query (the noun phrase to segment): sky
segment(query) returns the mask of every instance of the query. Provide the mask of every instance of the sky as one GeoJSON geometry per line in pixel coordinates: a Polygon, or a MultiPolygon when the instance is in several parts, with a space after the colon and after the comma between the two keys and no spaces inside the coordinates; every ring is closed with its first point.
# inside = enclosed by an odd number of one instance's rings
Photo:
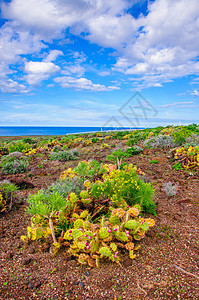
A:
{"type": "Polygon", "coordinates": [[[0,0],[0,126],[121,126],[134,127],[199,123],[199,0],[193,0],[49,0],[0,0]]]}

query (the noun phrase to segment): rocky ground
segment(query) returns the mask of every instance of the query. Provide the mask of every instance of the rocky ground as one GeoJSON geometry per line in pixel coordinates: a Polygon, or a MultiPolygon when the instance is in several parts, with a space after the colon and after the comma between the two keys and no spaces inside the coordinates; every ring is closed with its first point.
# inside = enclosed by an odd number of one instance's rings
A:
{"type": "MultiPolygon", "coordinates": [[[[24,174],[14,175],[0,175],[0,181],[7,179],[19,185],[21,189],[17,193],[21,202],[11,211],[0,215],[0,299],[54,299],[96,299],[100,300],[105,299],[117,300],[122,299],[182,299],[199,299],[199,260],[198,219],[199,197],[199,185],[198,172],[182,170],[178,171],[172,169],[172,163],[169,156],[169,151],[155,149],[145,154],[136,155],[129,158],[126,162],[136,164],[145,174],[145,180],[151,182],[155,189],[155,196],[154,200],[157,206],[157,216],[154,217],[156,224],[147,234],[145,238],[140,243],[141,247],[137,252],[137,257],[132,261],[125,252],[119,265],[104,262],[99,269],[95,268],[91,269],[78,265],[76,261],[66,258],[61,250],[55,258],[51,256],[48,245],[37,242],[32,242],[25,246],[20,236],[26,233],[26,229],[30,222],[30,216],[25,213],[27,196],[31,193],[36,193],[39,189],[47,187],[58,179],[63,170],[78,164],[78,161],[67,162],[49,161],[47,154],[36,157],[30,161],[30,171],[24,174]],[[167,196],[162,185],[169,181],[179,186],[176,196],[167,196]],[[157,159],[160,163],[154,164],[149,163],[152,159],[157,159]]],[[[94,144],[80,149],[79,161],[93,158],[105,162],[107,154],[111,153],[111,149],[102,150],[99,145],[94,144]]],[[[124,145],[124,141],[117,140],[113,142],[119,147],[124,145]]]]}

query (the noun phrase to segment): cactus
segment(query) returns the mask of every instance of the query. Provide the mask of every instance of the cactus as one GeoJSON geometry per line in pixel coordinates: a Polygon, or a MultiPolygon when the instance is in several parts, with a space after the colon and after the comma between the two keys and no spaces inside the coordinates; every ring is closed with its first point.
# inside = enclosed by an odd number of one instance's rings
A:
{"type": "Polygon", "coordinates": [[[86,210],[85,210],[81,212],[80,217],[82,219],[86,218],[89,214],[90,213],[86,210]]]}
{"type": "Polygon", "coordinates": [[[133,216],[138,216],[140,211],[136,208],[135,207],[131,207],[127,212],[128,213],[132,216],[135,217],[133,216]]]}
{"type": "Polygon", "coordinates": [[[147,231],[149,229],[149,225],[148,222],[144,222],[144,223],[140,225],[140,229],[144,230],[142,231],[147,231]]]}
{"type": "Polygon", "coordinates": [[[131,250],[129,252],[129,256],[132,260],[137,256],[133,254],[135,253],[133,252],[135,251],[131,250]]]}
{"type": "Polygon", "coordinates": [[[83,237],[83,232],[78,229],[73,229],[71,235],[74,239],[77,239],[81,237],[82,235],[83,237]]]}
{"type": "Polygon", "coordinates": [[[90,244],[90,251],[93,253],[97,251],[99,247],[99,242],[95,240],[92,240],[90,244]]]}
{"type": "Polygon", "coordinates": [[[114,260],[114,257],[112,253],[111,254],[111,250],[107,247],[101,247],[99,251],[99,252],[101,255],[101,257],[107,257],[112,260],[114,260]]]}
{"type": "Polygon", "coordinates": [[[58,252],[61,246],[61,244],[57,242],[55,244],[54,242],[51,248],[51,252],[54,257],[58,252]]]}
{"type": "Polygon", "coordinates": [[[87,199],[89,196],[89,194],[87,190],[82,190],[80,193],[80,197],[83,199],[87,199]]]}
{"type": "Polygon", "coordinates": [[[116,216],[115,215],[119,217],[120,218],[122,218],[125,214],[126,212],[121,208],[117,208],[119,209],[114,209],[112,212],[112,216],[116,216]]]}
{"type": "Polygon", "coordinates": [[[74,223],[74,228],[78,229],[82,227],[83,227],[83,223],[84,223],[82,219],[77,219],[74,223]]]}
{"type": "Polygon", "coordinates": [[[149,218],[148,218],[144,220],[148,223],[149,227],[153,227],[155,225],[155,221],[153,219],[149,218]]]}
{"type": "Polygon", "coordinates": [[[74,193],[70,193],[69,197],[69,201],[73,204],[75,204],[76,203],[78,199],[76,194],[74,193]]]}
{"type": "Polygon", "coordinates": [[[120,225],[121,223],[120,218],[116,215],[112,215],[109,219],[109,220],[112,226],[113,224],[113,226],[116,225],[120,225]]]}
{"type": "Polygon", "coordinates": [[[86,188],[90,188],[91,186],[91,182],[88,180],[87,179],[84,183],[84,185],[86,188]]]}
{"type": "Polygon", "coordinates": [[[51,235],[51,231],[49,227],[45,228],[37,227],[27,227],[27,235],[28,239],[30,239],[34,241],[35,240],[41,239],[42,237],[46,238],[51,235]]]}
{"type": "Polygon", "coordinates": [[[116,238],[121,241],[124,242],[128,241],[128,238],[125,232],[123,232],[117,231],[116,234],[116,238]]]}
{"type": "Polygon", "coordinates": [[[85,198],[81,199],[81,202],[85,205],[87,205],[91,203],[92,201],[92,199],[91,198],[83,199],[85,198]]]}
{"type": "Polygon", "coordinates": [[[129,251],[134,249],[134,243],[130,242],[128,242],[125,246],[126,249],[129,250],[129,251]]]}
{"type": "Polygon", "coordinates": [[[81,253],[78,258],[78,262],[81,264],[82,264],[86,265],[89,258],[89,255],[85,254],[86,253],[81,253]]]}
{"type": "Polygon", "coordinates": [[[77,219],[81,218],[80,217],[77,213],[73,213],[72,216],[72,218],[77,219]]]}
{"type": "Polygon", "coordinates": [[[116,252],[117,250],[117,245],[115,243],[111,243],[110,246],[110,247],[112,250],[112,251],[116,252]]]}
{"type": "Polygon", "coordinates": [[[68,232],[72,230],[67,230],[65,233],[63,238],[68,240],[72,240],[72,237],[71,232],[68,232]]]}
{"type": "Polygon", "coordinates": [[[109,235],[108,228],[104,227],[102,227],[99,231],[99,236],[101,239],[105,239],[109,237],[109,235]]]}
{"type": "Polygon", "coordinates": [[[124,225],[125,228],[129,229],[134,230],[138,227],[138,222],[137,224],[136,220],[131,220],[127,221],[124,225]]]}

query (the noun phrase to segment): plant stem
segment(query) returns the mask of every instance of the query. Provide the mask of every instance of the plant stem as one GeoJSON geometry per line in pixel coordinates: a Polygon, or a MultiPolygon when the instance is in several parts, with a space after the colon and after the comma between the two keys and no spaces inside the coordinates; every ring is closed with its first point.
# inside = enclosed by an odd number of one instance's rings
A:
{"type": "Polygon", "coordinates": [[[53,222],[51,217],[49,217],[49,224],[51,231],[51,233],[53,240],[54,243],[58,243],[57,242],[55,235],[53,224],[53,222]]]}

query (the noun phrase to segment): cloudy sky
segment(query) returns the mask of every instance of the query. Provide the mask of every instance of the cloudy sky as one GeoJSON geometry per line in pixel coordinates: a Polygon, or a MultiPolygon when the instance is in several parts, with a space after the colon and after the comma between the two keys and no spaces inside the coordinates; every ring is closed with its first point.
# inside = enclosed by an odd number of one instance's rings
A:
{"type": "Polygon", "coordinates": [[[70,0],[0,0],[0,126],[13,125],[80,126],[102,126],[111,122],[115,122],[124,126],[131,126],[156,125],[180,122],[189,124],[198,121],[199,107],[199,0],[191,0],[70,0]]]}

